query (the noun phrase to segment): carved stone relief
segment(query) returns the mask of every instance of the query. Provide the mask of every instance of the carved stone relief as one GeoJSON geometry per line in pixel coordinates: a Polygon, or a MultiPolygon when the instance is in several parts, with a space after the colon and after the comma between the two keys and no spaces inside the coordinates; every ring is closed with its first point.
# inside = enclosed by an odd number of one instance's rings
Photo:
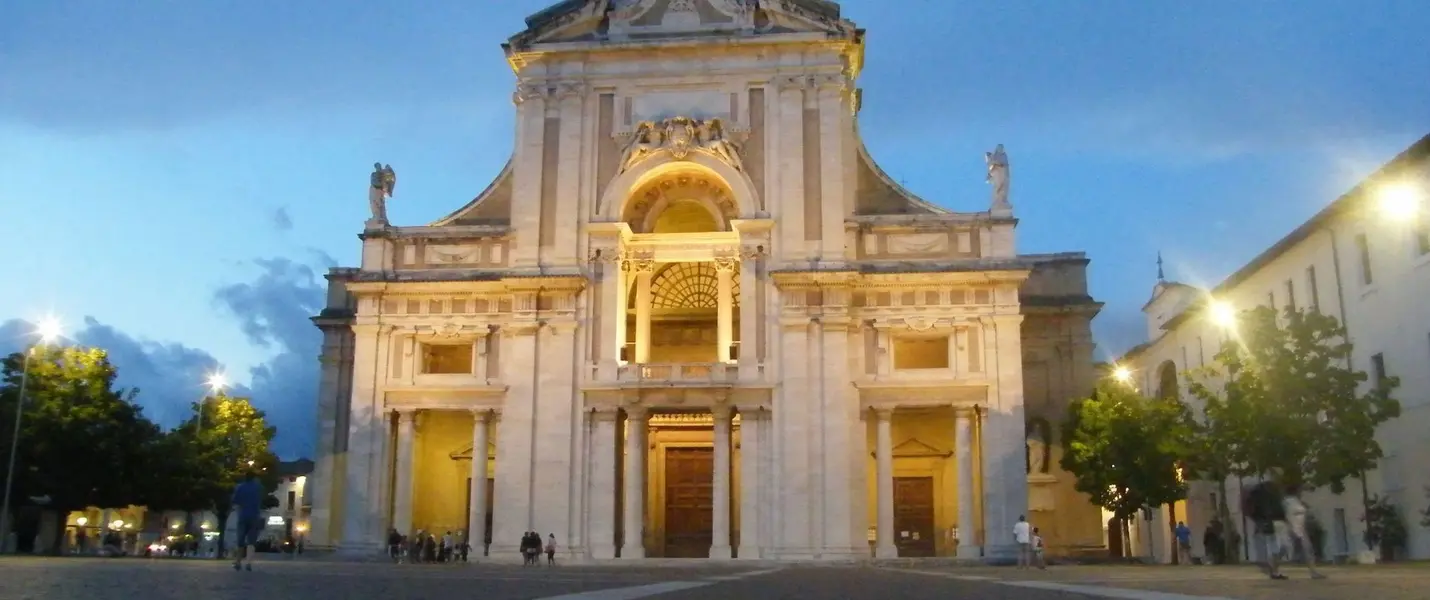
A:
{"type": "Polygon", "coordinates": [[[658,122],[646,121],[637,124],[630,140],[625,143],[619,169],[621,173],[653,156],[664,153],[676,160],[685,160],[694,152],[704,153],[728,164],[738,170],[743,170],[742,145],[749,132],[732,126],[721,118],[697,119],[686,117],[672,117],[658,122]]]}

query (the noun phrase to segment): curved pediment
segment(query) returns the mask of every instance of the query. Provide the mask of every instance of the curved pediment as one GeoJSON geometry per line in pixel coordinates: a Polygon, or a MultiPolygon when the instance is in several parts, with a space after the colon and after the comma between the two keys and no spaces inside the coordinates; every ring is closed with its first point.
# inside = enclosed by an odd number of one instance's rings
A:
{"type": "Polygon", "coordinates": [[[704,35],[725,36],[732,34],[753,35],[787,33],[812,33],[856,35],[856,25],[842,18],[839,4],[828,0],[565,0],[533,15],[526,20],[527,29],[511,38],[507,44],[510,50],[520,51],[538,43],[647,41],[665,39],[690,39],[704,35]]]}

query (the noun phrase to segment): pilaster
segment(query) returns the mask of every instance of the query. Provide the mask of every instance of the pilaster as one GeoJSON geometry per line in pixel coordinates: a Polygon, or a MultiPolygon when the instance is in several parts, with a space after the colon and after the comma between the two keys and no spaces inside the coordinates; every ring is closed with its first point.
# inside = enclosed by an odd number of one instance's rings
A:
{"type": "Polygon", "coordinates": [[[712,543],[708,557],[714,559],[728,559],[732,557],[732,549],[730,543],[731,455],[731,408],[727,405],[717,405],[712,408],[713,426],[713,471],[712,494],[712,543]]]}
{"type": "Polygon", "coordinates": [[[892,416],[892,410],[885,408],[875,409],[876,421],[876,454],[877,516],[875,557],[880,558],[897,558],[897,548],[895,544],[893,494],[892,416]]]}
{"type": "Polygon", "coordinates": [[[823,233],[817,253],[826,264],[838,264],[846,260],[844,217],[853,213],[854,177],[855,167],[852,143],[852,115],[847,106],[850,83],[843,74],[817,75],[812,81],[818,107],[819,145],[821,172],[821,228],[823,233]]]}
{"type": "Polygon", "coordinates": [[[397,438],[396,461],[394,472],[394,507],[393,512],[394,528],[403,535],[410,535],[413,530],[412,521],[413,477],[415,469],[413,458],[413,447],[415,439],[417,415],[416,410],[397,410],[397,438]]]}
{"type": "Polygon", "coordinates": [[[545,81],[528,81],[518,85],[513,97],[516,108],[516,145],[513,158],[513,197],[511,203],[511,227],[518,233],[511,248],[511,266],[520,269],[536,268],[539,263],[539,241],[545,127],[549,91],[545,81]]]}
{"type": "Polygon", "coordinates": [[[624,509],[623,522],[624,527],[621,559],[639,559],[645,557],[644,539],[645,509],[645,486],[647,468],[646,453],[646,442],[648,430],[648,415],[642,407],[627,407],[625,447],[623,505],[624,509]]]}
{"type": "Polygon", "coordinates": [[[739,540],[737,558],[747,560],[760,558],[765,535],[764,514],[768,510],[761,507],[765,484],[765,471],[763,467],[764,439],[764,425],[767,421],[767,413],[759,407],[741,407],[739,411],[741,420],[740,431],[740,474],[741,478],[739,540]]]}
{"type": "Polygon", "coordinates": [[[777,78],[778,110],[774,118],[778,123],[777,154],[776,163],[780,194],[775,197],[778,204],[776,217],[780,231],[780,239],[789,241],[780,250],[783,261],[804,260],[809,254],[805,246],[804,121],[805,98],[807,82],[803,76],[777,78]]]}
{"type": "Polygon", "coordinates": [[[973,461],[972,423],[975,416],[970,409],[956,409],[954,430],[957,486],[957,520],[958,542],[956,554],[959,559],[979,558],[982,549],[977,544],[974,506],[975,502],[974,460],[973,461]]]}
{"type": "Polygon", "coordinates": [[[588,445],[589,473],[588,484],[589,511],[587,516],[588,532],[588,546],[591,557],[597,559],[610,559],[616,557],[615,536],[616,512],[617,504],[616,473],[618,453],[617,435],[618,413],[613,409],[597,410],[588,413],[591,424],[591,434],[588,445]]]}
{"type": "Polygon", "coordinates": [[[477,556],[482,556],[486,538],[487,491],[489,474],[489,431],[492,412],[485,410],[474,410],[473,441],[472,460],[469,487],[470,511],[468,518],[470,524],[467,539],[477,556]]]}
{"type": "Polygon", "coordinates": [[[383,448],[387,431],[378,388],[381,374],[380,363],[380,342],[386,328],[373,324],[353,325],[355,339],[354,358],[354,381],[350,408],[345,490],[341,547],[344,551],[358,553],[376,552],[380,547],[380,540],[372,536],[374,522],[381,522],[382,508],[381,497],[374,493],[384,480],[383,448]]]}
{"type": "Polygon", "coordinates": [[[492,554],[511,553],[518,551],[517,543],[522,533],[538,526],[535,521],[536,507],[534,481],[536,466],[536,416],[538,366],[537,339],[540,325],[530,322],[512,323],[502,329],[501,373],[509,388],[501,409],[502,417],[497,424],[496,474],[501,479],[494,492],[492,554]]]}
{"type": "Polygon", "coordinates": [[[580,485],[582,470],[575,458],[581,449],[577,429],[581,423],[576,404],[579,400],[575,385],[576,323],[568,319],[552,319],[534,335],[537,359],[532,366],[535,385],[531,414],[532,421],[534,461],[532,467],[532,526],[534,530],[565,534],[564,547],[578,548],[579,537],[572,526],[571,508],[579,493],[574,488],[580,485]]]}
{"type": "Polygon", "coordinates": [[[549,253],[543,262],[556,266],[576,266],[578,261],[579,236],[575,235],[579,228],[580,205],[579,198],[584,163],[583,130],[587,121],[583,109],[588,86],[580,82],[561,82],[555,86],[555,99],[559,116],[560,139],[558,149],[556,204],[554,229],[557,233],[554,247],[544,251],[549,253]]]}
{"type": "Polygon", "coordinates": [[[813,434],[809,406],[816,401],[811,394],[809,370],[813,324],[805,320],[786,322],[780,333],[781,372],[780,384],[774,399],[773,418],[776,474],[775,505],[778,511],[779,529],[774,540],[778,554],[811,554],[811,478],[810,447],[813,434]]]}
{"type": "Polygon", "coordinates": [[[1025,422],[1023,402],[1021,340],[1021,315],[998,315],[982,319],[988,350],[987,357],[996,383],[990,387],[989,409],[984,426],[983,447],[985,556],[1005,559],[1016,555],[1016,545],[1012,537],[1012,524],[1027,511],[1027,487],[1025,447],[1023,443],[1025,422]]]}

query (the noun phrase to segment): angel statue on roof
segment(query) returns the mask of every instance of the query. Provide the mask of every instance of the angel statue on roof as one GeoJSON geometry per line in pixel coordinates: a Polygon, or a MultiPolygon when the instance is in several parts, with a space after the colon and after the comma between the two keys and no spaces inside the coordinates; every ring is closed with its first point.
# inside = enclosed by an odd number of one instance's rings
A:
{"type": "Polygon", "coordinates": [[[1009,208],[1008,198],[1009,178],[1009,166],[1008,157],[1002,144],[998,144],[994,151],[985,153],[985,158],[987,165],[987,181],[992,187],[993,208],[1009,208]]]}
{"type": "Polygon", "coordinates": [[[386,202],[392,195],[395,189],[396,177],[395,172],[390,165],[380,163],[374,163],[374,170],[370,177],[369,203],[372,214],[371,223],[387,224],[386,202]]]}

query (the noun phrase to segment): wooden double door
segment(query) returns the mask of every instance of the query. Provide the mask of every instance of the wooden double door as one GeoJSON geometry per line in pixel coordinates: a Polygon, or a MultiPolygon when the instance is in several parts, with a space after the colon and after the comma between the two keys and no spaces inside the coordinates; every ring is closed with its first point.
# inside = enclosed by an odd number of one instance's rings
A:
{"type": "Polygon", "coordinates": [[[664,556],[675,558],[707,558],[712,541],[713,479],[713,447],[667,447],[665,451],[664,540],[664,556]]]}
{"type": "Polygon", "coordinates": [[[894,482],[894,527],[895,543],[900,557],[931,557],[936,555],[934,488],[934,481],[932,477],[895,477],[894,482]]]}

